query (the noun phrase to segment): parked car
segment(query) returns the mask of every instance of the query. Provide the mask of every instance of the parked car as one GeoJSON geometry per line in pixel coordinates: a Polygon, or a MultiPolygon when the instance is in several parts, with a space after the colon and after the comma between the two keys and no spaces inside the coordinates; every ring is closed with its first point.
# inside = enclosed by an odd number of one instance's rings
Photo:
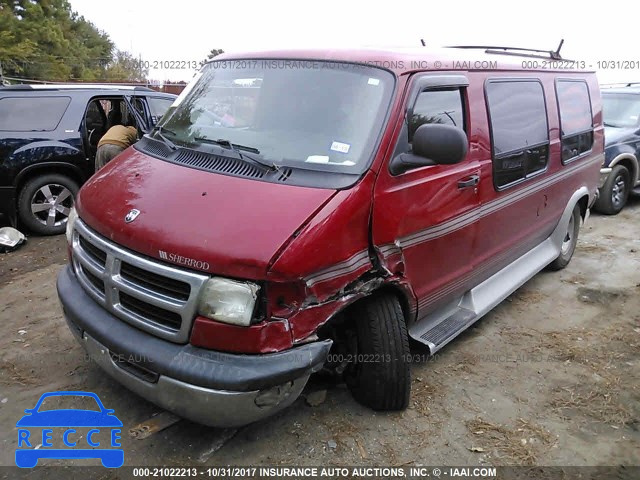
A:
{"type": "Polygon", "coordinates": [[[603,112],[605,129],[605,162],[601,170],[601,177],[599,185],[600,196],[595,205],[597,211],[605,214],[614,215],[620,212],[624,206],[630,194],[634,189],[640,190],[640,170],[639,166],[640,154],[640,84],[630,84],[626,87],[602,89],[603,112]]]}
{"type": "Polygon", "coordinates": [[[70,329],[106,372],[140,396],[193,421],[216,426],[242,425],[270,415],[295,401],[312,373],[324,369],[343,378],[357,400],[376,410],[401,410],[408,405],[411,387],[409,337],[424,344],[430,353],[438,351],[543,268],[563,269],[572,259],[580,227],[595,200],[605,144],[599,88],[594,72],[534,70],[519,57],[458,50],[365,50],[283,51],[219,56],[203,68],[155,130],[93,177],[81,190],[67,229],[72,262],[59,273],[57,289],[70,329]]]}
{"type": "Polygon", "coordinates": [[[69,212],[80,185],[94,173],[94,163],[98,140],[112,125],[121,124],[130,111],[137,120],[137,126],[141,132],[149,131],[174,101],[176,96],[138,87],[78,84],[74,85],[23,85],[0,87],[0,217],[5,216],[13,227],[19,222],[34,233],[45,235],[63,233],[69,212]]]}

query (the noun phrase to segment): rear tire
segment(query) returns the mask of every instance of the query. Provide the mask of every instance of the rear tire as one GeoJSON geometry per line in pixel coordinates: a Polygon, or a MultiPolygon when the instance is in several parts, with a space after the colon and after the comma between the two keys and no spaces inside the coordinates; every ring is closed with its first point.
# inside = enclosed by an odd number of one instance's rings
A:
{"type": "Polygon", "coordinates": [[[616,165],[612,170],[603,186],[600,190],[600,194],[594,206],[596,211],[603,214],[610,215],[615,215],[619,213],[626,203],[631,189],[631,176],[629,170],[622,165],[616,165]]]}
{"type": "Polygon", "coordinates": [[[551,270],[560,270],[566,267],[570,262],[574,253],[577,243],[581,218],[581,214],[579,205],[576,205],[573,210],[561,248],[561,254],[547,267],[551,270]]]}
{"type": "Polygon", "coordinates": [[[74,200],[79,188],[78,184],[68,177],[60,174],[44,174],[28,180],[21,190],[18,197],[18,216],[23,225],[34,233],[42,235],[52,235],[64,233],[70,208],[74,205],[74,200]]]}
{"type": "Polygon", "coordinates": [[[408,406],[411,388],[408,338],[404,316],[398,299],[392,294],[384,294],[364,301],[355,307],[351,317],[355,322],[357,350],[353,357],[354,361],[345,373],[347,385],[355,399],[360,403],[373,409],[382,411],[403,410],[408,406]]]}

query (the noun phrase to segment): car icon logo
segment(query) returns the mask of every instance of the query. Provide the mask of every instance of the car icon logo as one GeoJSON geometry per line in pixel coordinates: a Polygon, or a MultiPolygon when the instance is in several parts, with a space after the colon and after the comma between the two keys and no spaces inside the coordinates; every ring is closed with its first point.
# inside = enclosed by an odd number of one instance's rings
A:
{"type": "Polygon", "coordinates": [[[124,462],[124,454],[120,443],[122,423],[114,414],[114,410],[106,409],[95,393],[78,391],[62,391],[44,393],[33,409],[25,409],[26,414],[16,424],[18,431],[18,443],[15,453],[15,464],[21,468],[34,468],[40,459],[100,459],[103,466],[109,468],[120,468],[124,462]],[[47,409],[52,403],[70,403],[74,405],[81,405],[85,408],[63,408],[47,409]]]}
{"type": "Polygon", "coordinates": [[[136,209],[131,209],[125,217],[125,221],[126,223],[130,223],[134,221],[138,216],[141,212],[140,211],[136,209]]]}

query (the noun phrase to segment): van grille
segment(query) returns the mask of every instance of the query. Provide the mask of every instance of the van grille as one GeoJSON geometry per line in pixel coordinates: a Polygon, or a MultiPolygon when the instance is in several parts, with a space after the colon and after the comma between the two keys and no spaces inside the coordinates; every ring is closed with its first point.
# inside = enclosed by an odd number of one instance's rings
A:
{"type": "Polygon", "coordinates": [[[79,219],[75,223],[72,245],[74,270],[85,291],[97,302],[114,315],[136,327],[158,336],[177,343],[187,343],[192,323],[197,311],[197,299],[201,288],[208,276],[175,268],[124,249],[94,232],[79,219]]]}

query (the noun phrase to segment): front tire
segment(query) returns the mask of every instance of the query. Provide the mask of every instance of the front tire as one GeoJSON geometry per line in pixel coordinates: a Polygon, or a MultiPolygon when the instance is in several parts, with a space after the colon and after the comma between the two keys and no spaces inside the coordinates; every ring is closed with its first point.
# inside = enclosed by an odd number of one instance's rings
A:
{"type": "Polygon", "coordinates": [[[567,231],[563,240],[560,255],[547,267],[551,270],[560,270],[566,267],[570,262],[574,253],[577,243],[581,218],[581,214],[579,205],[575,205],[567,227],[567,231]]]}
{"type": "Polygon", "coordinates": [[[594,206],[596,211],[603,214],[610,215],[615,215],[619,213],[625,205],[631,189],[631,176],[629,170],[622,165],[616,165],[612,170],[603,186],[600,190],[600,195],[594,206]]]}
{"type": "Polygon", "coordinates": [[[353,356],[353,362],[346,372],[346,382],[353,396],[358,402],[375,410],[385,411],[402,410],[408,406],[411,388],[408,337],[403,311],[397,298],[394,294],[383,294],[364,301],[354,307],[352,318],[355,322],[357,350],[353,356]]]}
{"type": "Polygon", "coordinates": [[[68,216],[79,188],[78,184],[66,176],[59,174],[45,174],[30,179],[22,188],[18,197],[18,215],[21,222],[32,232],[42,235],[52,235],[64,233],[68,216]]]}

